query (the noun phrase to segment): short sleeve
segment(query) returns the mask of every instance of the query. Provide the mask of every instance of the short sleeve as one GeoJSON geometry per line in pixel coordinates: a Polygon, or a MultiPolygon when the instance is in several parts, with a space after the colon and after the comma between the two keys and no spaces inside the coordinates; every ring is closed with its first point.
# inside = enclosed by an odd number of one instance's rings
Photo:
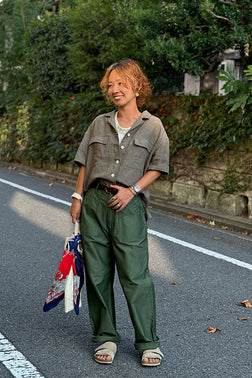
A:
{"type": "Polygon", "coordinates": [[[76,154],[74,160],[74,162],[80,166],[83,165],[85,166],[88,152],[88,148],[90,137],[91,132],[92,124],[91,124],[85,133],[85,134],[79,146],[76,154]]]}
{"type": "Polygon", "coordinates": [[[160,120],[159,127],[159,133],[158,138],[155,144],[148,170],[157,170],[163,173],[164,174],[168,174],[169,172],[169,139],[161,121],[160,120]]]}

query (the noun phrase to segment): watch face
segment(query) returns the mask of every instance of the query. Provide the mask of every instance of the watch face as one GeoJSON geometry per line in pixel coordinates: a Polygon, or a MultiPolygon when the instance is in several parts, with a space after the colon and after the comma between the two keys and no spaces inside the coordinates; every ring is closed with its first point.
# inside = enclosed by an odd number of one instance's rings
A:
{"type": "Polygon", "coordinates": [[[136,193],[139,193],[141,190],[140,186],[138,185],[133,185],[133,187],[136,193]]]}

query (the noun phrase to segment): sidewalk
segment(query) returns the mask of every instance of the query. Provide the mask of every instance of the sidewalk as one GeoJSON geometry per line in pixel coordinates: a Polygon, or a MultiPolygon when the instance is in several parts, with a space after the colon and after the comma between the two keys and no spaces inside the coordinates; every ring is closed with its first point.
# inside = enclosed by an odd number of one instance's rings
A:
{"type": "MultiPolygon", "coordinates": [[[[245,217],[229,215],[230,214],[224,214],[215,210],[203,208],[195,205],[188,205],[180,203],[167,196],[158,194],[152,190],[150,200],[150,209],[157,210],[166,213],[170,213],[188,217],[193,220],[203,223],[207,222],[214,226],[214,225],[248,234],[248,235],[252,236],[252,220],[245,217]]],[[[33,174],[39,177],[46,178],[55,181],[57,181],[70,186],[74,189],[77,177],[73,175],[62,173],[55,171],[38,169],[31,167],[10,163],[0,162],[0,165],[33,174]]]]}

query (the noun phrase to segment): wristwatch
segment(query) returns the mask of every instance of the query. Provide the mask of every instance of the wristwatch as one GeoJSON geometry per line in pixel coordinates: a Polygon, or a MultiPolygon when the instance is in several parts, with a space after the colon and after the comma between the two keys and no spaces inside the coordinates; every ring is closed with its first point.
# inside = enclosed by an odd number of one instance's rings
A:
{"type": "Polygon", "coordinates": [[[135,184],[133,185],[132,186],[133,191],[134,190],[136,194],[139,194],[141,191],[141,187],[139,185],[135,184]]]}

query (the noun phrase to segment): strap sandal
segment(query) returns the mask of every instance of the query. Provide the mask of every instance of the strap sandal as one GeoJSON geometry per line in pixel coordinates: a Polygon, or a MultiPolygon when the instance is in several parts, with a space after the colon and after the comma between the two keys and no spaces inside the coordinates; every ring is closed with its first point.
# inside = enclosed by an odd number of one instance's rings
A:
{"type": "Polygon", "coordinates": [[[94,357],[96,362],[103,364],[112,364],[113,361],[116,353],[117,351],[117,345],[113,342],[112,342],[109,341],[102,344],[95,349],[95,352],[94,357]],[[109,356],[110,358],[109,360],[100,358],[97,356],[109,356]]]}
{"type": "Polygon", "coordinates": [[[161,362],[164,357],[163,353],[161,352],[159,348],[155,348],[157,349],[152,349],[144,350],[142,356],[142,361],[141,359],[142,366],[159,366],[161,362]],[[151,362],[150,359],[159,359],[159,361],[155,362],[151,362]],[[143,361],[147,359],[149,361],[143,361]]]}

